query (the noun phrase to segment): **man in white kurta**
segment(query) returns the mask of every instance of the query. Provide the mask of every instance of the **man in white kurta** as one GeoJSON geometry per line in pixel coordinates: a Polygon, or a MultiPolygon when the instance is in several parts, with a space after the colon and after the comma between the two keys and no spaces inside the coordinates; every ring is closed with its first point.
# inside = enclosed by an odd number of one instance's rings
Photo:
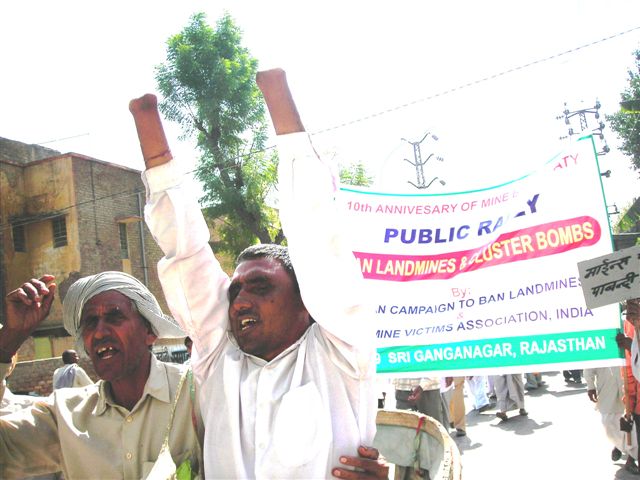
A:
{"type": "Polygon", "coordinates": [[[359,291],[362,278],[355,257],[340,239],[340,222],[334,204],[336,184],[328,169],[317,157],[306,133],[279,135],[279,176],[280,214],[304,305],[315,322],[290,346],[269,361],[242,351],[230,330],[228,289],[231,282],[213,255],[208,242],[209,232],[191,190],[183,186],[177,167],[173,161],[147,170],[144,175],[147,191],[146,222],[165,255],[157,266],[167,301],[173,314],[194,342],[193,368],[200,385],[200,397],[205,425],[204,459],[207,476],[218,478],[329,478],[343,455],[354,455],[359,444],[371,444],[375,429],[376,398],[371,323],[361,302],[359,291]]]}
{"type": "Polygon", "coordinates": [[[637,443],[635,431],[635,427],[629,438],[631,442],[627,442],[627,433],[620,430],[620,418],[625,413],[623,380],[619,367],[601,367],[583,370],[583,374],[587,385],[587,392],[590,400],[596,404],[596,408],[600,413],[606,436],[615,448],[633,458],[637,457],[637,443]]]}
{"type": "Polygon", "coordinates": [[[79,361],[79,356],[75,350],[65,350],[62,355],[62,359],[65,365],[55,370],[53,376],[53,388],[55,389],[67,387],[80,387],[92,384],[93,382],[84,370],[78,363],[79,361]]]}

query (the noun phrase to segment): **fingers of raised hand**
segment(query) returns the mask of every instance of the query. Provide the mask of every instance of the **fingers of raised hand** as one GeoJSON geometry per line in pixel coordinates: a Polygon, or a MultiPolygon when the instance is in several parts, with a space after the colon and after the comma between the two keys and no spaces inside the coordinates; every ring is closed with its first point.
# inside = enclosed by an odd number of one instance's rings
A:
{"type": "Polygon", "coordinates": [[[20,302],[25,305],[29,306],[35,304],[39,307],[43,299],[51,294],[53,289],[55,289],[55,285],[52,285],[52,289],[46,284],[55,278],[51,275],[45,275],[37,279],[33,278],[28,282],[23,283],[19,288],[12,291],[7,296],[10,301],[16,302],[20,302]]]}
{"type": "Polygon", "coordinates": [[[49,294],[49,290],[46,284],[39,279],[31,279],[31,281],[26,283],[22,285],[21,289],[31,302],[35,302],[38,306],[44,297],[49,294]]]}

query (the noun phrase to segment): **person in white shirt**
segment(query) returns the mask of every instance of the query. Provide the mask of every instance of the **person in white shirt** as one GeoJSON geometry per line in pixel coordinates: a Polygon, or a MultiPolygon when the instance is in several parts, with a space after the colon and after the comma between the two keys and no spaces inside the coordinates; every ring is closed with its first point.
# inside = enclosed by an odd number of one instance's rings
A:
{"type": "Polygon", "coordinates": [[[93,382],[79,364],[78,366],[79,357],[76,351],[70,349],[64,351],[62,355],[62,360],[65,365],[55,370],[53,376],[53,389],[72,387],[80,387],[92,384],[93,382]]]}
{"type": "Polygon", "coordinates": [[[508,419],[507,411],[515,407],[519,409],[519,415],[524,416],[529,415],[525,408],[523,375],[519,374],[504,374],[492,376],[497,397],[497,410],[496,415],[500,420],[505,421],[508,419]]]}
{"type": "Polygon", "coordinates": [[[257,80],[269,108],[280,145],[279,181],[280,217],[290,248],[267,244],[250,247],[240,255],[232,280],[224,273],[209,247],[209,231],[191,191],[183,187],[165,138],[153,94],[131,101],[130,108],[135,120],[147,170],[143,176],[147,190],[145,218],[152,234],[166,255],[157,266],[170,310],[194,342],[192,364],[200,389],[205,427],[204,458],[207,477],[224,478],[356,478],[387,477],[388,467],[378,459],[377,450],[361,446],[371,444],[375,428],[376,403],[374,351],[369,313],[358,298],[362,277],[352,252],[341,242],[334,197],[336,184],[325,165],[318,159],[303,128],[282,69],[258,73],[257,80]],[[349,455],[357,451],[360,457],[349,455]]]}
{"type": "Polygon", "coordinates": [[[594,403],[601,416],[601,420],[607,437],[613,446],[611,457],[614,462],[620,459],[623,452],[632,460],[627,462],[632,463],[637,455],[637,442],[634,425],[633,431],[629,433],[629,443],[627,439],[627,433],[620,430],[620,417],[625,414],[624,393],[624,384],[622,375],[619,367],[600,367],[584,369],[583,373],[587,386],[587,394],[590,401],[594,403]]]}

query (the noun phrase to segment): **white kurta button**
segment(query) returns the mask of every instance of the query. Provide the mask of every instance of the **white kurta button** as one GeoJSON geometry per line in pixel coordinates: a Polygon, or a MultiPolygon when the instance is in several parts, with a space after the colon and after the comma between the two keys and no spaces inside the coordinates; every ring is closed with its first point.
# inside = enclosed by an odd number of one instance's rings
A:
{"type": "Polygon", "coordinates": [[[131,460],[133,456],[131,452],[127,452],[126,454],[126,458],[127,460],[131,460]]]}
{"type": "Polygon", "coordinates": [[[126,418],[126,422],[129,423],[131,423],[133,421],[132,416],[127,416],[126,418]]]}

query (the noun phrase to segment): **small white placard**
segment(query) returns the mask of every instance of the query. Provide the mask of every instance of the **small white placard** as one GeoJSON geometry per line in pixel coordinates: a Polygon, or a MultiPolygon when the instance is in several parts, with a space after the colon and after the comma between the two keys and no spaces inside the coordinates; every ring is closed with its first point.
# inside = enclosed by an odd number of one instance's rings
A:
{"type": "Polygon", "coordinates": [[[626,249],[617,251],[610,254],[581,262],[577,264],[586,305],[589,309],[619,302],[628,299],[640,297],[640,246],[635,246],[626,249]]]}

